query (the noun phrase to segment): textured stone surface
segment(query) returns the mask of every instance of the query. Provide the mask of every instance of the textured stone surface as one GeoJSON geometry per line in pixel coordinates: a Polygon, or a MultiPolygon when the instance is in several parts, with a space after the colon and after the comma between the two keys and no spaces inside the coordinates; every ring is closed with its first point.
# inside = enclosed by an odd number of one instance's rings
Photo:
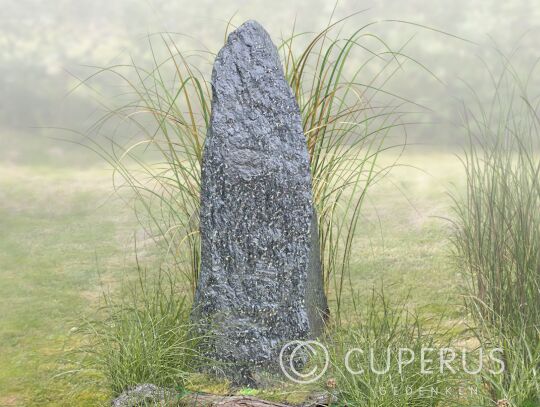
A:
{"type": "Polygon", "coordinates": [[[278,356],[282,345],[290,340],[316,336],[322,329],[321,313],[326,311],[326,300],[323,293],[316,220],[313,212],[309,159],[298,106],[293,94],[285,79],[277,51],[268,34],[257,22],[248,21],[229,35],[227,42],[216,57],[212,78],[213,93],[211,125],[206,139],[203,158],[200,223],[202,244],[201,269],[195,299],[194,315],[204,332],[212,335],[208,351],[210,356],[224,362],[222,369],[228,377],[239,383],[250,384],[260,366],[266,369],[278,366],[278,356]]]}
{"type": "Polygon", "coordinates": [[[112,407],[131,407],[157,405],[165,405],[165,401],[171,401],[176,401],[180,399],[180,397],[174,390],[162,388],[152,384],[141,384],[125,391],[113,400],[111,402],[112,407]]]}

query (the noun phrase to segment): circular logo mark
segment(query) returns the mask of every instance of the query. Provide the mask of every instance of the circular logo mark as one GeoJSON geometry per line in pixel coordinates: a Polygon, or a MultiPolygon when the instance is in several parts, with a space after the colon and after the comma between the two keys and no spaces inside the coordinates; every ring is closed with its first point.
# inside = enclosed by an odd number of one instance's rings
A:
{"type": "Polygon", "coordinates": [[[280,351],[279,360],[282,371],[286,377],[295,382],[301,384],[307,384],[312,383],[320,379],[326,371],[329,365],[329,355],[328,351],[324,345],[317,341],[311,340],[304,341],[300,340],[294,340],[284,345],[280,351]],[[306,364],[308,360],[316,360],[322,355],[322,359],[323,365],[315,364],[309,371],[305,372],[300,371],[306,364]]]}

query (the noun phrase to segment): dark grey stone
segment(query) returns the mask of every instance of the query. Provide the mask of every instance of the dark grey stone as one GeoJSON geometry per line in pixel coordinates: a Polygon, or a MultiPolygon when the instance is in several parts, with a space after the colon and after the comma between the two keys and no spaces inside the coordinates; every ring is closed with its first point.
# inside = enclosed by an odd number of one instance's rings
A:
{"type": "Polygon", "coordinates": [[[202,243],[201,268],[195,298],[194,318],[200,325],[203,333],[209,334],[207,355],[224,363],[220,368],[234,382],[252,385],[257,370],[277,368],[280,348],[290,340],[312,338],[320,334],[323,328],[323,316],[327,309],[323,288],[316,219],[313,208],[309,159],[298,106],[292,91],[285,79],[277,51],[267,32],[256,21],[248,21],[229,35],[227,42],[216,57],[212,77],[213,93],[211,123],[205,142],[202,169],[200,228],[202,243]]]}

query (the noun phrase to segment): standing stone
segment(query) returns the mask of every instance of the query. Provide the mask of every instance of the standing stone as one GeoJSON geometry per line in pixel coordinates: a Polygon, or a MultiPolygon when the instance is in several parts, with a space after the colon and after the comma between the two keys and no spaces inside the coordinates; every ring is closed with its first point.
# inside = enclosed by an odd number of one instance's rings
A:
{"type": "Polygon", "coordinates": [[[248,21],[229,35],[227,42],[216,57],[212,75],[213,92],[211,122],[205,142],[202,169],[200,228],[202,243],[201,269],[195,299],[194,318],[209,337],[207,355],[223,363],[220,367],[227,377],[240,384],[253,384],[255,374],[260,370],[276,369],[281,348],[289,340],[313,338],[321,333],[327,309],[323,288],[316,219],[313,207],[309,161],[298,105],[283,73],[277,50],[266,31],[256,21],[248,21]]]}

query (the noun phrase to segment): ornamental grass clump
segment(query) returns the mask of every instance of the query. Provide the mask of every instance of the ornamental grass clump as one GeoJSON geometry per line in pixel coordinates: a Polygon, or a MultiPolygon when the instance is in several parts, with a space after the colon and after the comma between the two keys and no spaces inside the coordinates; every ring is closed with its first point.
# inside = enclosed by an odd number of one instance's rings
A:
{"type": "Polygon", "coordinates": [[[501,347],[504,351],[506,374],[497,376],[484,375],[486,398],[495,401],[504,399],[513,406],[532,406],[540,403],[540,267],[540,140],[539,97],[531,94],[529,84],[535,77],[521,81],[516,69],[505,59],[500,75],[491,73],[493,97],[488,105],[477,100],[476,106],[468,106],[465,111],[466,125],[469,141],[464,153],[463,164],[466,176],[466,193],[464,197],[454,196],[455,225],[453,238],[454,258],[466,277],[467,306],[475,323],[475,336],[483,347],[501,347]]]}
{"type": "MultiPolygon", "coordinates": [[[[368,31],[375,24],[365,24],[354,30],[347,30],[346,22],[353,20],[353,15],[330,24],[319,33],[301,33],[294,31],[280,40],[278,47],[286,76],[300,107],[310,159],[313,184],[313,197],[319,220],[319,236],[325,289],[334,307],[334,314],[339,319],[348,276],[353,241],[363,203],[370,186],[393,166],[379,166],[379,155],[391,147],[388,138],[394,131],[404,135],[406,116],[414,104],[385,90],[387,82],[402,69],[404,61],[412,61],[399,49],[394,51],[378,36],[368,31]]],[[[106,105],[106,114],[90,129],[90,133],[103,135],[111,142],[105,146],[89,138],[90,145],[114,167],[114,185],[134,208],[140,222],[146,232],[162,249],[168,264],[183,275],[186,292],[193,293],[198,279],[200,257],[199,214],[200,170],[205,136],[210,122],[211,85],[208,69],[216,55],[209,51],[184,52],[179,49],[177,38],[173,33],[149,37],[150,60],[102,68],[84,83],[106,76],[121,93],[115,101],[118,106],[106,105]]],[[[403,147],[404,139],[396,145],[403,147]]]]}

